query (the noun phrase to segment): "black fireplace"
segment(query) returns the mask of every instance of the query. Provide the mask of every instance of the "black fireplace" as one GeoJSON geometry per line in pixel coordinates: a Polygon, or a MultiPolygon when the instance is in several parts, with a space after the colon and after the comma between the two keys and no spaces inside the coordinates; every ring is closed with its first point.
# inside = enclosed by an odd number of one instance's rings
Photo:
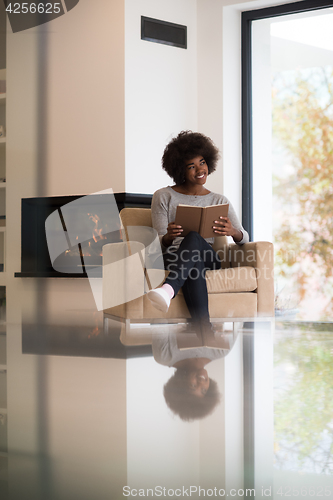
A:
{"type": "Polygon", "coordinates": [[[87,278],[87,267],[102,269],[102,246],[108,243],[121,241],[119,211],[126,207],[133,207],[150,208],[152,195],[123,193],[112,193],[111,198],[109,194],[97,194],[86,196],[70,196],[35,198],[22,199],[22,226],[21,231],[22,239],[21,272],[14,273],[16,277],[40,277],[87,278]]]}

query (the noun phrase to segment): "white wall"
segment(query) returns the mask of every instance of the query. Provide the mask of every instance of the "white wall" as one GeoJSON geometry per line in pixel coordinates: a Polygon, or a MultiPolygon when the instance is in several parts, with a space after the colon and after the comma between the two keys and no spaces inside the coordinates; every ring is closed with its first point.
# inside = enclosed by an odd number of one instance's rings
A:
{"type": "Polygon", "coordinates": [[[21,282],[14,278],[14,273],[21,270],[21,199],[38,196],[87,194],[111,187],[115,191],[125,191],[125,178],[124,71],[124,0],[80,0],[79,4],[64,16],[44,25],[13,34],[8,22],[7,47],[7,133],[6,156],[7,199],[6,203],[7,225],[7,295],[18,288],[21,282]]]}
{"type": "MultiPolygon", "coordinates": [[[[17,171],[27,176],[33,185],[41,184],[30,169],[29,159],[43,155],[43,163],[37,176],[43,175],[43,186],[39,195],[46,196],[78,194],[86,194],[109,187],[118,190],[124,190],[124,0],[100,0],[96,2],[89,0],[81,0],[73,10],[53,21],[39,27],[8,35],[7,77],[8,81],[8,139],[12,148],[8,151],[9,170],[12,175],[17,171]],[[10,160],[21,149],[25,149],[25,154],[19,163],[10,160]]],[[[28,182],[22,186],[22,197],[35,195],[28,182]]]]}
{"type": "Polygon", "coordinates": [[[222,169],[223,151],[223,96],[222,92],[223,86],[222,77],[223,73],[222,18],[222,4],[220,0],[197,0],[198,16],[197,24],[198,42],[198,53],[197,57],[198,63],[198,127],[200,131],[211,137],[221,152],[221,159],[218,164],[217,169],[208,179],[207,184],[207,188],[215,192],[223,193],[223,173],[222,169]]]}
{"type": "Polygon", "coordinates": [[[118,191],[124,190],[124,17],[124,0],[80,0],[79,4],[67,14],[48,24],[47,71],[47,107],[46,112],[47,134],[47,180],[46,195],[79,194],[87,194],[108,188],[118,191]]]}
{"type": "Polygon", "coordinates": [[[174,183],[161,168],[161,158],[165,147],[171,138],[184,129],[197,130],[197,77],[196,5],[196,1],[190,0],[126,0],[125,5],[125,128],[126,134],[125,161],[126,191],[134,193],[151,193],[163,186],[174,183]],[[188,48],[184,49],[157,43],[141,40],[141,15],[187,26],[188,48]]]}
{"type": "MultiPolygon", "coordinates": [[[[116,191],[124,190],[124,14],[124,0],[98,0],[81,0],[77,6],[65,15],[40,27],[8,35],[8,111],[10,122],[8,137],[13,148],[8,155],[9,162],[23,144],[30,157],[43,155],[42,173],[38,172],[39,179],[28,175],[34,185],[40,183],[40,175],[43,175],[43,187],[40,195],[46,196],[80,194],[86,194],[111,187],[116,191]],[[27,139],[35,133],[35,139],[27,139]]],[[[11,172],[29,173],[26,154],[20,163],[9,165],[11,172]]],[[[29,184],[24,183],[22,196],[31,196],[29,184]]]]}

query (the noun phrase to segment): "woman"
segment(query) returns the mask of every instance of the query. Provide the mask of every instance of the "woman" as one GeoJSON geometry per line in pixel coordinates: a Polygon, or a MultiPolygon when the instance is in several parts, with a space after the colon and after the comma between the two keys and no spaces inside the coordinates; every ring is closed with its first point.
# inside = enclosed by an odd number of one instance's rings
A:
{"type": "Polygon", "coordinates": [[[180,204],[204,206],[229,203],[228,217],[220,217],[220,220],[214,221],[214,233],[218,236],[231,236],[236,243],[241,245],[249,241],[248,234],[241,225],[231,204],[225,196],[214,193],[206,189],[204,185],[208,175],[215,171],[219,156],[219,152],[211,139],[202,134],[189,131],[183,131],[166,146],[162,159],[162,167],[174,181],[174,185],[160,189],[154,193],[152,204],[152,222],[160,237],[165,268],[170,272],[162,287],[148,292],[148,297],[155,307],[164,312],[168,310],[172,298],[177,295],[178,291],[182,287],[184,298],[196,328],[203,329],[211,329],[208,308],[208,297],[205,276],[206,270],[220,269],[221,262],[212,247],[214,238],[203,239],[199,234],[193,231],[186,236],[182,237],[183,228],[175,223],[176,208],[180,204]]]}
{"type": "Polygon", "coordinates": [[[164,395],[167,406],[177,415],[183,420],[188,421],[203,418],[212,413],[219,402],[221,398],[216,381],[209,377],[206,368],[209,363],[217,359],[224,357],[228,352],[221,349],[211,349],[207,347],[202,347],[191,349],[179,350],[177,344],[177,334],[173,333],[165,334],[158,333],[153,335],[152,342],[152,347],[154,358],[158,363],[175,369],[173,374],[164,386],[164,395]]]}
{"type": "MultiPolygon", "coordinates": [[[[180,349],[178,345],[181,334],[173,332],[155,332],[152,336],[152,349],[155,362],[175,369],[174,373],[164,386],[164,395],[167,406],[183,420],[190,421],[203,418],[212,413],[221,398],[216,382],[209,377],[207,370],[208,364],[227,355],[233,347],[236,337],[231,338],[225,334],[219,341],[220,348],[213,348],[202,346],[198,346],[191,336],[187,336],[187,348],[180,349]]],[[[206,340],[206,345],[210,345],[212,338],[206,340]]]]}

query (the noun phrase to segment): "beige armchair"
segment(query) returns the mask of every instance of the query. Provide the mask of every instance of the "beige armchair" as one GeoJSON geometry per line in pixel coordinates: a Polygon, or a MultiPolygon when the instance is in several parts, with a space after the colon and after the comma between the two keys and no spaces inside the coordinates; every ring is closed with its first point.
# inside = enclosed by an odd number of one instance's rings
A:
{"type": "MultiPolygon", "coordinates": [[[[209,309],[211,320],[235,322],[248,321],[252,318],[270,318],[274,316],[273,244],[268,242],[252,242],[240,246],[236,244],[228,244],[227,237],[216,237],[213,247],[218,253],[222,262],[222,269],[214,271],[207,271],[206,276],[209,301],[209,309]]],[[[120,276],[126,276],[127,287],[131,290],[134,282],[137,289],[142,291],[141,295],[131,300],[126,300],[118,305],[104,308],[104,314],[108,317],[125,322],[127,327],[132,323],[182,322],[190,317],[184,298],[181,291],[171,302],[168,312],[164,314],[153,307],[146,295],[150,280],[146,279],[141,266],[141,274],[135,271],[134,257],[133,253],[142,251],[145,247],[145,242],[140,242],[130,245],[124,242],[107,244],[103,248],[103,294],[104,304],[113,304],[112,299],[120,294],[120,276]],[[117,268],[120,273],[118,278],[108,272],[108,265],[117,261],[117,268]],[[127,259],[126,265],[126,258],[132,255],[133,259],[127,259]]],[[[124,229],[124,239],[128,240],[127,227],[139,226],[152,227],[151,210],[138,208],[126,208],[119,212],[124,229]]],[[[150,270],[149,275],[160,272],[158,280],[154,279],[154,287],[164,281],[165,272],[150,270]]],[[[136,264],[141,259],[137,257],[136,264]]]]}

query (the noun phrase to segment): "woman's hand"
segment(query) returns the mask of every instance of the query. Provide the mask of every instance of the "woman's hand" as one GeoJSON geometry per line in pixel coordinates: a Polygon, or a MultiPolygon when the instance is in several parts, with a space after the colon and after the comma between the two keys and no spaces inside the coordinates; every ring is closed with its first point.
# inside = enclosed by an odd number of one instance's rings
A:
{"type": "Polygon", "coordinates": [[[176,223],[171,221],[168,225],[167,229],[167,233],[163,236],[162,241],[163,245],[166,247],[170,246],[175,238],[179,236],[182,236],[182,232],[183,232],[182,226],[174,224],[176,223]]]}
{"type": "Polygon", "coordinates": [[[243,235],[242,232],[234,228],[229,218],[221,216],[218,221],[214,221],[214,224],[213,229],[217,236],[230,236],[235,240],[233,241],[238,242],[243,239],[243,235]]]}

